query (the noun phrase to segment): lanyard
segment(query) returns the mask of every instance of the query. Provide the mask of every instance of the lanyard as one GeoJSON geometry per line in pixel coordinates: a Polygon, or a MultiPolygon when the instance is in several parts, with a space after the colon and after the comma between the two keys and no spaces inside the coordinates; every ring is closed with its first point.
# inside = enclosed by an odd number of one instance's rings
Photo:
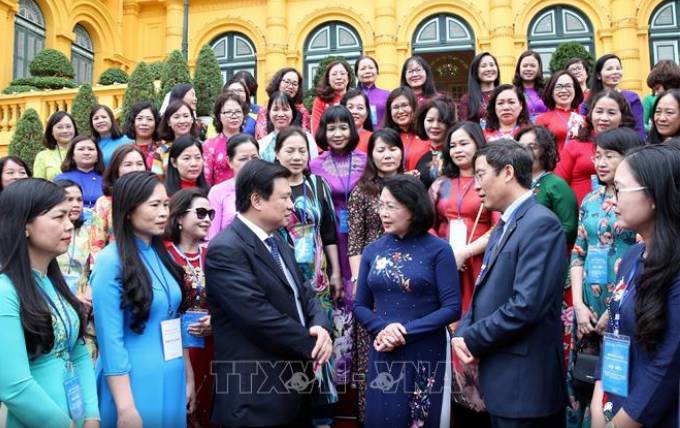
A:
{"type": "Polygon", "coordinates": [[[196,284],[196,307],[200,306],[200,301],[201,293],[203,288],[204,280],[204,267],[202,253],[202,249],[199,244],[198,251],[198,258],[200,270],[200,275],[198,274],[183,250],[177,245],[173,244],[173,246],[175,249],[182,257],[185,261],[191,272],[192,277],[196,284]]]}
{"type": "Polygon", "coordinates": [[[92,183],[90,187],[90,192],[88,206],[89,209],[92,209],[94,201],[93,194],[94,196],[94,190],[97,183],[97,176],[93,176],[92,179],[92,183]]]}
{"type": "Polygon", "coordinates": [[[57,299],[59,302],[63,312],[66,318],[66,323],[65,321],[53,300],[41,286],[38,286],[38,288],[45,298],[60,320],[64,327],[66,336],[68,353],[69,355],[67,364],[68,362],[69,368],[72,363],[72,356],[73,348],[72,344],[71,339],[73,333],[70,316],[69,315],[66,306],[58,292],[57,293],[57,299]]]}
{"type": "Polygon", "coordinates": [[[462,203],[464,198],[467,194],[472,186],[474,179],[469,182],[464,188],[464,191],[461,195],[461,177],[458,177],[457,186],[457,211],[458,219],[462,218],[461,217],[461,215],[462,203]]]}
{"type": "Polygon", "coordinates": [[[537,178],[532,181],[531,189],[535,189],[538,184],[542,179],[543,178],[549,174],[551,173],[547,171],[543,171],[537,178]]]}
{"type": "Polygon", "coordinates": [[[570,118],[566,119],[560,114],[559,110],[555,109],[555,113],[558,118],[563,122],[566,128],[566,133],[564,145],[566,146],[566,145],[569,141],[569,137],[570,131],[569,122],[571,119],[572,112],[571,111],[567,112],[569,113],[569,117],[570,118]]]}
{"type": "Polygon", "coordinates": [[[598,213],[598,220],[596,230],[598,236],[606,233],[609,223],[607,217],[609,211],[604,208],[604,204],[606,199],[606,187],[602,187],[602,193],[601,202],[599,206],[598,213]],[[605,221],[604,228],[601,232],[601,228],[603,223],[603,218],[605,221]]]}
{"type": "Polygon", "coordinates": [[[74,227],[73,234],[73,239],[70,252],[67,249],[67,256],[69,260],[69,263],[67,275],[71,273],[71,268],[74,262],[75,258],[75,251],[77,232],[76,234],[76,230],[74,227]]]}
{"type": "Polygon", "coordinates": [[[530,114],[531,112],[532,114],[536,107],[536,103],[534,99],[532,97],[530,93],[527,93],[526,90],[524,94],[527,101],[530,105],[529,110],[530,114]]]}
{"type": "Polygon", "coordinates": [[[144,253],[144,252],[141,253],[142,257],[146,262],[153,276],[158,280],[166,295],[167,300],[168,304],[167,313],[167,319],[171,319],[174,313],[172,306],[170,287],[162,273],[161,261],[154,247],[153,250],[155,257],[158,270],[158,273],[157,273],[155,269],[151,269],[151,264],[144,253]],[[161,273],[161,276],[158,275],[161,273]]]}
{"type": "Polygon", "coordinates": [[[636,284],[634,281],[635,275],[637,272],[639,265],[639,259],[638,259],[629,273],[628,278],[624,284],[625,287],[622,292],[622,296],[618,306],[613,322],[613,326],[614,334],[617,335],[619,334],[619,328],[621,307],[629,300],[632,293],[636,289],[636,284]]]}
{"type": "Polygon", "coordinates": [[[345,197],[345,203],[348,202],[351,184],[352,166],[353,157],[353,153],[350,151],[349,160],[349,164],[347,177],[346,184],[342,180],[342,176],[339,170],[335,160],[334,154],[331,151],[330,156],[334,167],[344,191],[345,197]]]}
{"type": "Polygon", "coordinates": [[[56,149],[56,150],[60,159],[61,162],[63,162],[63,160],[61,152],[61,147],[58,143],[56,149]]]}
{"type": "Polygon", "coordinates": [[[496,132],[495,136],[498,138],[507,137],[513,137],[519,125],[517,124],[516,124],[509,133],[505,133],[500,129],[496,132]]]}

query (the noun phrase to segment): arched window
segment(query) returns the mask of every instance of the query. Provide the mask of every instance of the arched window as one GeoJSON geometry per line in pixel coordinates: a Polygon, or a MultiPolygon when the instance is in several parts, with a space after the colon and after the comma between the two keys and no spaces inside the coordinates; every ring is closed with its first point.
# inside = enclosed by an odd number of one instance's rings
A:
{"type": "Polygon", "coordinates": [[[29,63],[35,56],[39,52],[44,48],[45,34],[45,21],[42,12],[36,3],[32,0],[19,0],[19,10],[15,17],[15,28],[14,61],[13,74],[14,78],[24,77],[29,75],[29,63]]]}
{"type": "Polygon", "coordinates": [[[86,29],[80,25],[76,25],[73,30],[76,36],[76,41],[72,44],[71,55],[71,61],[75,71],[75,81],[78,83],[87,83],[92,84],[93,80],[94,53],[92,40],[86,29]]]}
{"type": "Polygon", "coordinates": [[[567,6],[557,6],[542,10],[529,24],[528,48],[537,52],[541,56],[544,67],[544,74],[549,74],[548,67],[553,53],[560,44],[567,42],[579,42],[595,57],[595,51],[592,26],[588,18],[578,10],[567,6]]]}
{"type": "Polygon", "coordinates": [[[467,83],[469,66],[475,54],[475,36],[467,22],[458,16],[449,14],[439,14],[428,18],[418,25],[412,39],[412,54],[422,56],[430,65],[438,92],[445,92],[451,95],[457,100],[468,90],[467,83]]]}
{"type": "Polygon", "coordinates": [[[307,89],[311,89],[313,79],[319,64],[323,59],[329,56],[343,56],[348,63],[352,66],[358,57],[362,56],[362,42],[356,31],[350,26],[346,24],[337,22],[325,23],[313,30],[307,39],[304,45],[304,78],[306,83],[307,89]]]}
{"type": "Polygon", "coordinates": [[[211,43],[212,48],[222,71],[223,83],[225,83],[236,73],[240,71],[248,71],[257,79],[256,51],[252,42],[248,37],[241,33],[235,32],[229,32],[220,36],[211,43]]]}
{"type": "Polygon", "coordinates": [[[680,41],[680,0],[669,0],[659,5],[654,12],[650,20],[649,29],[651,60],[652,65],[656,64],[659,60],[667,59],[675,61],[677,63],[680,59],[679,49],[680,41]]]}

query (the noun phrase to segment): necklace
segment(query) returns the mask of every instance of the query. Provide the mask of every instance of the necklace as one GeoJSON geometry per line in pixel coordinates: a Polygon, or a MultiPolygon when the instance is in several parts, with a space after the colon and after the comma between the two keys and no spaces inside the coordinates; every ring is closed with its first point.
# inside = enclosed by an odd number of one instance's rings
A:
{"type": "Polygon", "coordinates": [[[173,243],[172,245],[176,252],[180,254],[180,255],[184,254],[186,256],[186,260],[190,262],[196,261],[199,260],[199,259],[201,255],[200,250],[195,256],[191,257],[190,257],[182,250],[175,244],[173,243]]]}

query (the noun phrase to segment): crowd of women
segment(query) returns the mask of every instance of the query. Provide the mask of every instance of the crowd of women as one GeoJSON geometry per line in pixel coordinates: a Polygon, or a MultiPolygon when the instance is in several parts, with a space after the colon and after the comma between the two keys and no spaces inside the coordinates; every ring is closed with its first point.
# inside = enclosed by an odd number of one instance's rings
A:
{"type": "MultiPolygon", "coordinates": [[[[214,386],[211,371],[215,341],[230,341],[212,335],[203,271],[207,244],[234,220],[236,184],[242,167],[254,158],[277,162],[289,170],[293,212],[281,233],[294,250],[299,267],[333,324],[335,385],[358,389],[357,416],[359,425],[384,426],[385,415],[391,416],[389,426],[485,426],[484,414],[470,410],[465,391],[446,395],[437,386],[457,376],[456,370],[433,370],[437,362],[452,360],[446,333],[470,306],[491,231],[502,213],[487,210],[475,190],[474,154],[497,139],[515,139],[534,154],[532,192],[562,223],[572,263],[564,271],[564,353],[570,402],[566,404],[569,427],[602,427],[618,412],[628,413],[630,427],[677,427],[679,359],[677,325],[680,257],[674,247],[680,230],[680,119],[680,67],[671,61],[659,61],[646,80],[653,93],[641,100],[636,93],[619,88],[624,73],[618,56],[605,55],[592,64],[576,58],[546,79],[540,55],[530,50],[520,55],[511,84],[502,84],[496,57],[484,51],[469,66],[469,90],[457,104],[435,87],[433,71],[424,59],[415,55],[403,63],[400,87],[390,91],[376,87],[380,66],[371,56],[357,58],[353,69],[343,61],[331,61],[321,78],[310,113],[303,103],[303,76],[294,68],[279,69],[268,84],[266,106],[252,103],[258,84],[247,72],[236,73],[215,101],[211,120],[197,120],[195,89],[187,84],[175,86],[159,113],[151,101],[134,105],[121,130],[111,108],[100,104],[91,109],[89,130],[78,130],[72,115],[60,110],[48,118],[42,150],[31,167],[15,155],[0,159],[0,323],[4,346],[0,379],[0,401],[7,407],[7,427],[134,426],[209,427],[214,386]],[[634,339],[630,372],[657,379],[630,383],[629,394],[649,401],[632,403],[603,394],[601,385],[584,381],[578,369],[586,355],[599,355],[603,333],[611,328],[625,285],[621,275],[636,265],[635,303],[621,311],[621,329],[634,339]],[[409,389],[386,393],[376,364],[413,360],[404,370],[409,389]],[[182,316],[183,352],[172,357],[164,347],[169,321],[182,316]],[[661,394],[660,382],[676,382],[661,394]]],[[[316,426],[332,425],[334,414],[328,407],[312,411],[316,426]]]]}

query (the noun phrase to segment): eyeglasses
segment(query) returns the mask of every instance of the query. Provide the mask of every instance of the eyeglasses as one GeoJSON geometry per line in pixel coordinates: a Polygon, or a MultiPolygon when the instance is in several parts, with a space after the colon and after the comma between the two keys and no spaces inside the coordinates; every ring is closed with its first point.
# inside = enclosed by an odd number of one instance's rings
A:
{"type": "Polygon", "coordinates": [[[640,191],[645,190],[648,188],[646,186],[634,187],[622,188],[618,188],[614,185],[614,194],[616,199],[619,199],[619,193],[627,193],[640,191]]]}
{"type": "Polygon", "coordinates": [[[199,220],[203,220],[207,216],[209,216],[210,220],[214,220],[215,216],[216,213],[214,209],[208,209],[200,207],[199,208],[191,209],[187,209],[186,212],[195,212],[196,216],[199,220]]]}
{"type": "Polygon", "coordinates": [[[300,83],[284,79],[281,82],[282,84],[286,86],[290,86],[296,88],[300,85],[298,84],[300,83]]]}
{"type": "Polygon", "coordinates": [[[574,85],[572,84],[566,84],[564,85],[555,85],[554,90],[554,92],[568,91],[572,91],[574,89],[574,85]]]}
{"type": "Polygon", "coordinates": [[[485,175],[489,173],[486,171],[481,171],[483,172],[475,173],[474,175],[474,179],[476,183],[481,183],[482,180],[485,175]]]}
{"type": "Polygon", "coordinates": [[[424,69],[419,67],[419,68],[408,69],[406,73],[410,75],[419,74],[424,71],[424,69]]]}
{"type": "Polygon", "coordinates": [[[412,109],[411,105],[407,103],[402,103],[404,104],[394,105],[392,106],[392,110],[397,111],[407,111],[412,109]]]}
{"type": "Polygon", "coordinates": [[[242,88],[238,88],[234,89],[228,89],[228,92],[238,93],[242,93],[244,94],[247,92],[242,88]]]}
{"type": "Polygon", "coordinates": [[[574,72],[580,72],[585,71],[585,68],[581,65],[577,65],[568,68],[568,71],[573,73],[574,72]]]}
{"type": "Polygon", "coordinates": [[[221,114],[225,116],[235,117],[239,117],[243,115],[243,112],[241,111],[222,111],[221,114]]]}
{"type": "Polygon", "coordinates": [[[608,164],[612,161],[617,160],[622,158],[622,156],[618,154],[617,155],[609,154],[608,154],[603,156],[601,155],[595,155],[591,156],[591,161],[595,163],[599,163],[600,162],[604,159],[608,164]]]}
{"type": "Polygon", "coordinates": [[[380,203],[378,206],[378,210],[379,212],[386,211],[389,213],[391,213],[395,212],[399,210],[404,207],[389,204],[384,204],[380,203]]]}

